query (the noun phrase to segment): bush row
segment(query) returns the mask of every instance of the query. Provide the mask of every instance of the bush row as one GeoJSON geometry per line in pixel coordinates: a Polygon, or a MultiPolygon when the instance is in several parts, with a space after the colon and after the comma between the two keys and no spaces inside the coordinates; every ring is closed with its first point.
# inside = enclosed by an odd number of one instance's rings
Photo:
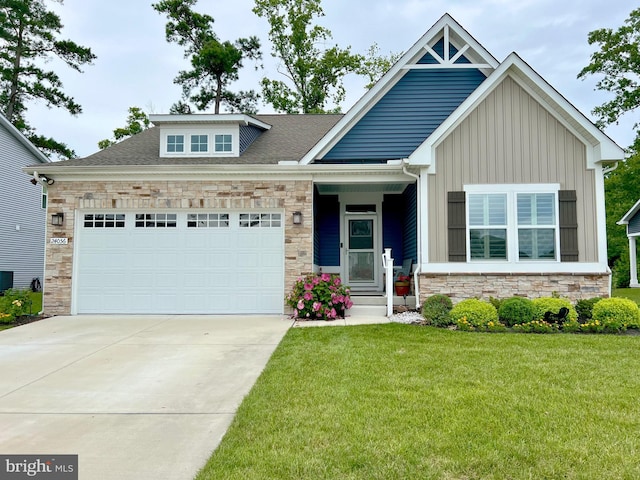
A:
{"type": "Polygon", "coordinates": [[[595,298],[580,300],[574,305],[567,299],[555,297],[543,297],[531,300],[523,297],[512,297],[504,300],[492,299],[488,301],[473,299],[462,300],[454,306],[450,298],[444,295],[437,294],[429,297],[423,303],[421,312],[424,318],[424,324],[442,327],[453,327],[467,331],[489,331],[494,332],[505,331],[510,328],[514,331],[528,333],[580,332],[591,333],[619,333],[629,329],[640,329],[640,309],[636,303],[626,298],[595,298]]]}

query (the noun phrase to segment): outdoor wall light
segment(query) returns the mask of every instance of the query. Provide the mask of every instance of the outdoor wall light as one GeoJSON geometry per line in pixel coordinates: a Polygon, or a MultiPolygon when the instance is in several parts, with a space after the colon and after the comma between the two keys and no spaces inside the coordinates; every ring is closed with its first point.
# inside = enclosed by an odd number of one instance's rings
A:
{"type": "Polygon", "coordinates": [[[55,226],[59,226],[63,225],[64,218],[64,214],[62,213],[56,213],[51,215],[51,224],[55,226]]]}
{"type": "Polygon", "coordinates": [[[42,175],[38,178],[40,178],[41,182],[45,183],[48,185],[53,185],[55,181],[52,178],[42,175]]]}
{"type": "Polygon", "coordinates": [[[298,225],[302,224],[302,214],[300,211],[297,211],[293,212],[293,223],[294,225],[298,225]]]}

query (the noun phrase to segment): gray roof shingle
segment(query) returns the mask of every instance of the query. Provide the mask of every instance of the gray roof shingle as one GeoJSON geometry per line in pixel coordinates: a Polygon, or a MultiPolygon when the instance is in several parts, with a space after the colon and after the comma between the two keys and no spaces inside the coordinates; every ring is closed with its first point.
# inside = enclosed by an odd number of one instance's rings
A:
{"type": "Polygon", "coordinates": [[[56,166],[125,166],[148,165],[263,165],[276,164],[280,161],[298,161],[342,118],[343,114],[304,114],[296,115],[274,114],[253,115],[255,118],[271,125],[271,129],[263,133],[238,157],[191,157],[163,158],[159,157],[160,147],[160,127],[153,127],[108,148],[97,152],[87,157],[56,162],[56,166]]]}

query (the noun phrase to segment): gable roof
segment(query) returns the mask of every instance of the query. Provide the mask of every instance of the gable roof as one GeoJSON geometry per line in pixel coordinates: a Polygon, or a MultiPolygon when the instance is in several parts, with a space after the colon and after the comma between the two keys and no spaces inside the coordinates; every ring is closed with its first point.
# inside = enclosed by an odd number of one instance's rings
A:
{"type": "Polygon", "coordinates": [[[640,210],[640,200],[638,200],[630,210],[624,215],[622,219],[617,222],[618,225],[628,225],[630,221],[640,210]]]}
{"type": "Polygon", "coordinates": [[[597,162],[624,160],[625,151],[619,146],[558,92],[514,52],[510,54],[490,76],[453,112],[451,116],[440,125],[424,143],[409,156],[409,163],[421,165],[431,165],[435,147],[473,111],[500,83],[506,76],[510,76],[530,94],[545,106],[552,115],[575,135],[593,148],[594,152],[587,152],[587,166],[592,168],[597,162]]]}
{"type": "MultiPolygon", "coordinates": [[[[324,114],[292,115],[274,114],[272,115],[253,115],[256,124],[265,125],[265,131],[238,157],[160,157],[160,127],[153,127],[84,158],[73,159],[55,163],[56,167],[61,166],[118,166],[189,165],[264,165],[277,164],[281,161],[299,161],[328,130],[342,118],[341,114],[324,114]]],[[[199,121],[199,114],[193,114],[188,117],[195,122],[199,121]]],[[[161,119],[155,118],[161,123],[161,119]]]]}
{"type": "Polygon", "coordinates": [[[51,160],[45,155],[28,140],[4,115],[0,114],[0,124],[28,150],[32,153],[36,160],[41,163],[51,163],[51,160]]]}
{"type": "Polygon", "coordinates": [[[394,65],[348,112],[302,159],[301,164],[307,164],[324,155],[344,137],[406,74],[413,69],[430,69],[437,68],[444,69],[473,68],[480,69],[486,76],[499,65],[498,61],[459,24],[448,14],[444,14],[394,65]],[[442,57],[433,49],[434,45],[442,40],[444,41],[444,48],[442,57]],[[431,56],[432,62],[421,61],[427,54],[431,56]],[[458,62],[462,55],[468,58],[468,62],[458,62]],[[450,47],[458,52],[450,57],[450,47]]]}

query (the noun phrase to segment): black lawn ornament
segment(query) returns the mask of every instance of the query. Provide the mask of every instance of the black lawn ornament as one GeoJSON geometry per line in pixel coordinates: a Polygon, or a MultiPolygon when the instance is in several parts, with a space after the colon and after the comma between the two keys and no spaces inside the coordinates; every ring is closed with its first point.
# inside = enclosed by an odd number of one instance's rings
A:
{"type": "Polygon", "coordinates": [[[569,311],[568,307],[561,307],[558,313],[556,314],[550,311],[545,311],[544,318],[545,322],[552,324],[562,324],[566,321],[569,311]]]}

